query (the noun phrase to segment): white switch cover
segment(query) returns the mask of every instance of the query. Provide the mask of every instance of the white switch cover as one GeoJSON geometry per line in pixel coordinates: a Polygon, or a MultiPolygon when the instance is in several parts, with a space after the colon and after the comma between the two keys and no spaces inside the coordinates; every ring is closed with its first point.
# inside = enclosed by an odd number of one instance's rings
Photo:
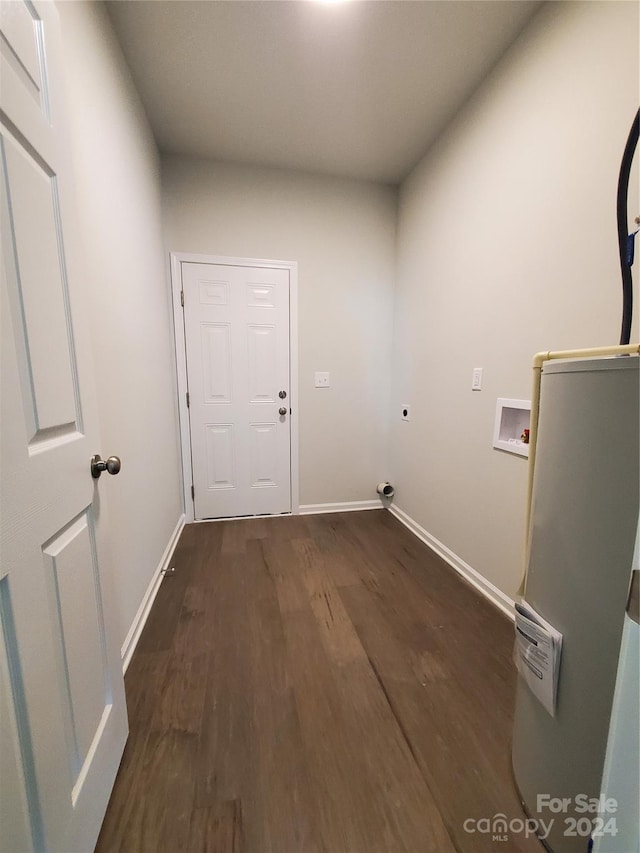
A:
{"type": "Polygon", "coordinates": [[[483,368],[473,368],[472,385],[472,390],[476,391],[480,391],[482,388],[482,378],[483,368]]]}
{"type": "Polygon", "coordinates": [[[401,411],[401,414],[402,420],[409,421],[411,412],[410,411],[410,405],[408,404],[403,404],[401,411]]]}
{"type": "Polygon", "coordinates": [[[315,372],[315,388],[324,388],[330,386],[330,376],[329,372],[315,372]]]}

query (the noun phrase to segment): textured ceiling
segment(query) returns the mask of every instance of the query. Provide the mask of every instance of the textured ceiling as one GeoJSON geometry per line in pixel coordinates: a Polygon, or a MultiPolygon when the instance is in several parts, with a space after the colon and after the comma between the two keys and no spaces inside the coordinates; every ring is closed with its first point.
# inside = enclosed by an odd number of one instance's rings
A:
{"type": "Polygon", "coordinates": [[[161,151],[236,162],[266,165],[394,183],[402,180],[526,24],[540,3],[523,0],[471,0],[361,0],[336,4],[297,0],[117,0],[106,4],[161,151]]]}

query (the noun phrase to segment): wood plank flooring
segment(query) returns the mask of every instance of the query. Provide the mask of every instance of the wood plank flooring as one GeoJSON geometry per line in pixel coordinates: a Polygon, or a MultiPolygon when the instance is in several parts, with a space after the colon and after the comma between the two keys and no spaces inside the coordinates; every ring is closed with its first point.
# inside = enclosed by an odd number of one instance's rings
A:
{"type": "Polygon", "coordinates": [[[515,683],[512,624],[388,513],[383,510],[318,516],[262,518],[186,526],[174,556],[175,575],[165,578],[125,678],[131,731],[96,851],[220,853],[433,853],[541,852],[539,841],[512,833],[507,841],[493,841],[491,835],[465,831],[465,821],[502,815],[523,819],[510,774],[510,741],[515,683]]]}

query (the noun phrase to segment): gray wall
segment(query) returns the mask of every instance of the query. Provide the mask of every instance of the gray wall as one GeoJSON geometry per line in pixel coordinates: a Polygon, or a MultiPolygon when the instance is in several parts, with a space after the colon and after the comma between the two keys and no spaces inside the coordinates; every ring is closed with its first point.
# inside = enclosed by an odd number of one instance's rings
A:
{"type": "Polygon", "coordinates": [[[163,195],[166,250],[217,255],[295,261],[299,263],[300,504],[365,500],[375,498],[375,484],[387,476],[387,460],[397,193],[393,188],[365,182],[314,176],[296,172],[238,166],[172,156],[163,158],[163,195]],[[314,371],[331,372],[331,388],[314,389],[314,371]]]}
{"type": "MultiPolygon", "coordinates": [[[[538,351],[617,344],[620,332],[621,289],[617,250],[615,200],[620,159],[638,102],[638,5],[630,3],[547,3],[401,188],[399,220],[393,388],[390,444],[398,507],[505,593],[513,598],[520,578],[527,464],[524,458],[491,449],[496,397],[531,398],[531,357],[538,351]],[[471,392],[472,368],[484,367],[483,391],[471,392]],[[399,408],[406,401],[412,405],[412,422],[401,423],[399,408]]],[[[633,173],[631,213],[638,214],[637,167],[633,173]]],[[[637,309],[632,340],[638,336],[637,309]]]]}
{"type": "Polygon", "coordinates": [[[181,513],[179,450],[169,296],[163,260],[160,201],[160,162],[152,135],[102,3],[58,3],[64,44],[81,242],[85,250],[85,273],[93,319],[92,337],[96,379],[99,390],[99,412],[102,446],[95,449],[104,457],[115,453],[122,458],[122,472],[101,485],[101,499],[107,503],[117,609],[114,615],[117,639],[122,646],[181,513]]]}

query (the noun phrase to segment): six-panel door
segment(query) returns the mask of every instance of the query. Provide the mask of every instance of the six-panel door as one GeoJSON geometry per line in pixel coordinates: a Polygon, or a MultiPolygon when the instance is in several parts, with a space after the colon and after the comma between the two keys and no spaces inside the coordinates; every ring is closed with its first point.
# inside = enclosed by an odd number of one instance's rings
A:
{"type": "Polygon", "coordinates": [[[0,725],[0,845],[3,850],[79,851],[93,849],[126,739],[127,727],[121,660],[109,623],[109,587],[100,542],[103,519],[89,467],[90,456],[100,450],[88,338],[88,314],[82,305],[83,274],[79,265],[69,173],[69,146],[60,98],[60,45],[55,4],[10,0],[1,4],[0,69],[0,195],[2,238],[1,341],[1,410],[0,725]]]}
{"type": "Polygon", "coordinates": [[[197,519],[283,513],[291,511],[290,463],[289,336],[289,271],[284,269],[198,263],[182,263],[182,274],[193,474],[195,513],[197,519]]]}

